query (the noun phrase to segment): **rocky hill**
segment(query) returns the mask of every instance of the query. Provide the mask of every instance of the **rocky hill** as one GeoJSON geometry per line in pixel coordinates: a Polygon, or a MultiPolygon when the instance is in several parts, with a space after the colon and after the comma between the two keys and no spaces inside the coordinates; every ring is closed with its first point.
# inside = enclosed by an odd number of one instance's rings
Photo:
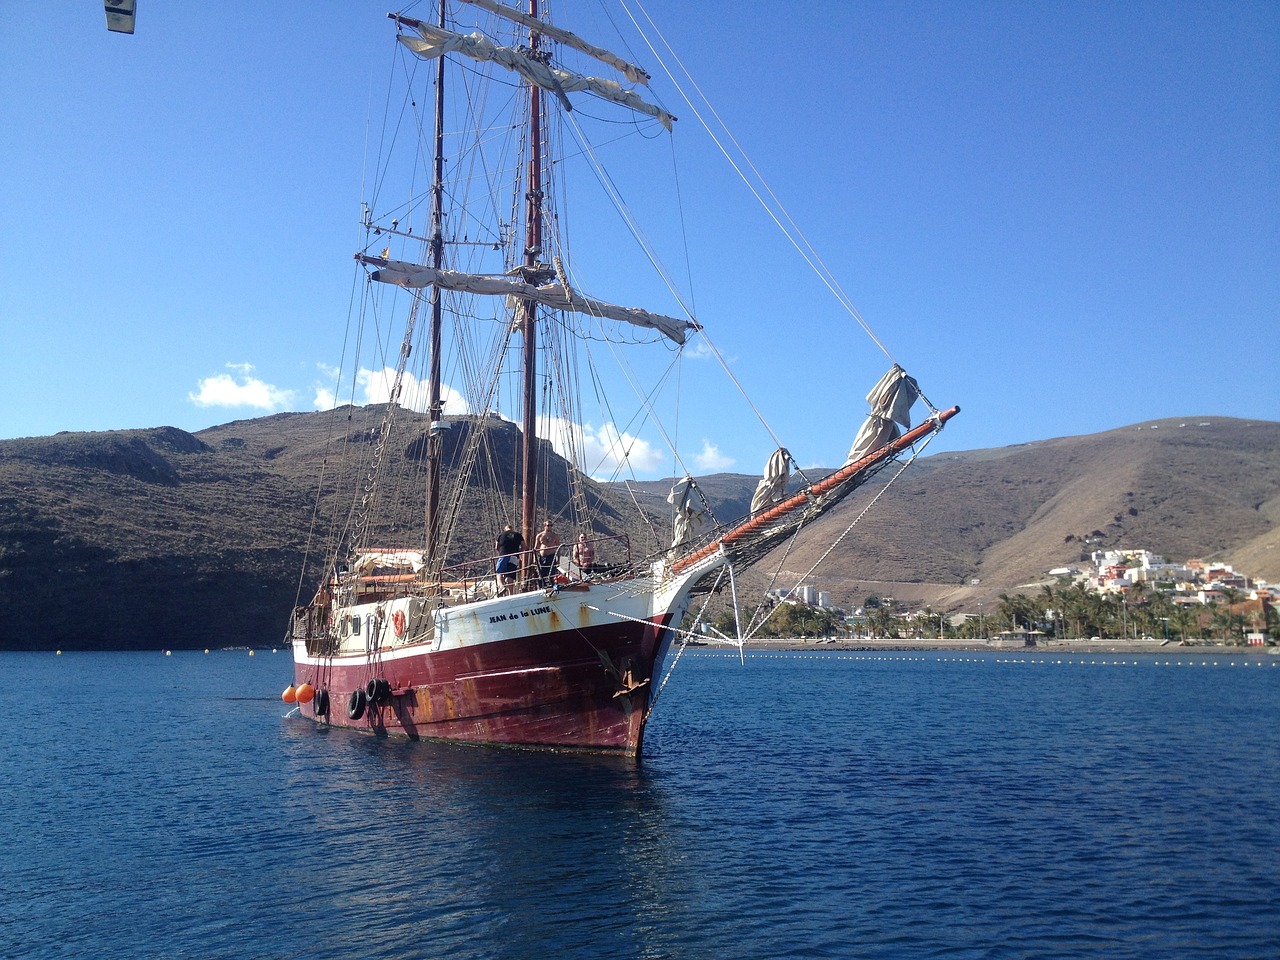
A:
{"type": "MultiPolygon", "coordinates": [[[[209,647],[277,642],[302,584],[309,532],[322,540],[337,507],[316,508],[316,476],[336,476],[367,461],[380,408],[346,408],[335,413],[284,414],[227,424],[192,434],[169,427],[0,441],[0,649],[209,647]]],[[[1280,581],[1280,422],[1201,418],[1155,421],[1100,434],[924,458],[899,480],[816,573],[816,581],[839,602],[860,603],[870,592],[957,610],[1039,579],[1047,569],[1076,563],[1087,551],[1113,546],[1147,547],[1173,558],[1214,557],[1256,576],[1280,581]]],[[[514,486],[515,426],[499,421],[456,425],[445,440],[445,461],[457,463],[468,429],[491,430],[486,460],[466,496],[490,518],[472,529],[461,525],[454,541],[457,556],[484,554],[514,486]]],[[[776,570],[782,583],[803,574],[887,480],[889,470],[807,531],[785,556],[765,559],[748,583],[761,588],[776,570]]],[[[626,518],[632,497],[663,517],[668,483],[586,486],[601,532],[626,532],[647,550],[657,543],[647,525],[626,518]]],[[[756,478],[723,474],[703,479],[702,486],[721,520],[745,513],[756,478]]],[[[397,498],[402,519],[420,513],[421,488],[408,483],[386,494],[397,498]]],[[[421,462],[420,438],[385,453],[407,469],[421,462]]],[[[551,510],[562,511],[571,491],[562,481],[551,480],[551,510]]],[[[549,477],[563,476],[563,464],[548,448],[549,477]]],[[[427,426],[419,416],[402,412],[421,438],[427,426]]]]}
{"type": "MultiPolygon", "coordinates": [[[[270,644],[282,638],[299,591],[312,588],[336,517],[351,508],[351,500],[317,496],[317,477],[363,476],[376,439],[381,406],[320,413],[286,414],[235,422],[191,434],[171,427],[0,440],[0,649],[203,647],[270,644]]],[[[519,432],[512,424],[497,419],[480,424],[461,421],[445,434],[444,464],[457,464],[469,429],[488,431],[486,464],[474,471],[466,503],[490,518],[482,527],[459,523],[453,541],[456,558],[486,556],[515,486],[514,464],[519,432]]],[[[652,534],[625,517],[611,495],[587,480],[586,495],[601,534],[625,533],[652,542],[652,534]]],[[[425,417],[401,410],[401,423],[415,439],[384,454],[392,475],[401,477],[421,467],[425,417]]],[[[380,488],[400,529],[418,528],[422,509],[421,483],[397,482],[380,488]]],[[[543,446],[544,480],[553,513],[562,513],[569,498],[564,461],[543,446]]],[[[394,524],[383,528],[390,542],[399,542],[394,524]]]]}
{"type": "MultiPolygon", "coordinates": [[[[904,474],[811,577],[839,603],[856,605],[872,593],[951,610],[965,609],[1044,579],[1047,570],[1077,564],[1092,551],[1115,547],[1149,548],[1172,559],[1209,558],[1225,561],[1254,576],[1280,582],[1280,422],[1200,417],[1153,421],[1098,434],[1054,439],[1002,448],[940,455],[920,460],[904,474]]],[[[806,531],[789,555],[764,561],[756,571],[788,585],[803,575],[892,475],[892,467],[806,531]]],[[[758,478],[724,474],[708,478],[703,488],[719,519],[737,517],[745,511],[758,478]]],[[[664,495],[670,481],[631,485],[652,503],[664,495]]]]}

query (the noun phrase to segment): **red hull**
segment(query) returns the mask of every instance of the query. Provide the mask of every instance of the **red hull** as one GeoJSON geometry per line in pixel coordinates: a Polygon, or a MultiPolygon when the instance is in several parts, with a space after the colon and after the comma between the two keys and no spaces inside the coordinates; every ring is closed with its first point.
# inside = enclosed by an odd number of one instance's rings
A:
{"type": "Polygon", "coordinates": [[[330,658],[295,663],[295,679],[327,694],[299,707],[302,714],[323,723],[350,728],[377,735],[635,756],[640,752],[654,681],[669,634],[662,622],[625,621],[437,651],[404,649],[384,657],[330,658]],[[372,680],[385,679],[391,691],[382,703],[368,702],[361,716],[350,717],[349,698],[372,680]],[[317,706],[327,697],[327,713],[317,714],[317,706]]]}

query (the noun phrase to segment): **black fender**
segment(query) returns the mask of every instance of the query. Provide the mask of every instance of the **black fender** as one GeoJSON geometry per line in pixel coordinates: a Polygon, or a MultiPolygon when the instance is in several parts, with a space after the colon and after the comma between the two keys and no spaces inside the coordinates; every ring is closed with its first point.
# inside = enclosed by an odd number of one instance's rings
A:
{"type": "Polygon", "coordinates": [[[364,692],[369,703],[378,704],[384,703],[390,699],[391,691],[391,687],[388,681],[383,678],[371,678],[366,684],[364,692]]]}
{"type": "Polygon", "coordinates": [[[353,690],[348,700],[347,711],[348,717],[353,720],[357,720],[364,716],[367,704],[367,697],[364,689],[353,690]]]}

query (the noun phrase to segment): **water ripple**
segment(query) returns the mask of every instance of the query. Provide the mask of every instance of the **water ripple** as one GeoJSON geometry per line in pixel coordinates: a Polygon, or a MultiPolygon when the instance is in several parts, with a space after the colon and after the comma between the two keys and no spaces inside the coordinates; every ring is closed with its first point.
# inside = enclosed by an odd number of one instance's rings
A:
{"type": "Polygon", "coordinates": [[[481,958],[1076,957],[1251,957],[1272,954],[1280,922],[1276,822],[1279,768],[1280,670],[1166,669],[1164,656],[1103,665],[1049,658],[791,655],[752,658],[687,653],[663,696],[641,766],[622,761],[376,740],[281,717],[287,660],[241,654],[2,656],[0,685],[24,711],[7,719],[0,761],[0,825],[8,839],[0,895],[0,957],[65,956],[339,958],[366,956],[481,958]]]}

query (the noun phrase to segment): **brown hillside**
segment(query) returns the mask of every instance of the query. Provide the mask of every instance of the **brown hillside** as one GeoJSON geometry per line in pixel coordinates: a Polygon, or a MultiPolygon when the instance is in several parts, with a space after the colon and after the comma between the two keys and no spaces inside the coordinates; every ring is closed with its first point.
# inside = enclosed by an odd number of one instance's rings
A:
{"type": "MultiPolygon", "coordinates": [[[[891,595],[903,601],[960,609],[1046,579],[1047,570],[1079,564],[1091,551],[1111,547],[1146,547],[1176,559],[1214,557],[1257,577],[1280,581],[1280,423],[1202,417],[1155,421],[1103,433],[931,457],[913,464],[811,577],[840,604],[858,605],[870,594],[891,595]]],[[[893,466],[802,535],[788,554],[765,558],[748,583],[768,585],[777,570],[777,585],[789,585],[802,576],[897,471],[893,466]]],[[[699,482],[719,520],[732,519],[746,511],[757,477],[720,473],[699,482]]],[[[630,484],[640,501],[656,511],[664,510],[669,480],[630,484]]],[[[811,480],[829,471],[810,471],[811,480]]]]}
{"type": "MultiPolygon", "coordinates": [[[[309,529],[323,542],[335,506],[315,512],[316,476],[362,475],[382,408],[346,408],[335,412],[279,415],[230,423],[192,435],[169,427],[0,441],[0,649],[71,647],[142,648],[273,643],[281,637],[297,591],[309,529]]],[[[1280,581],[1280,423],[1203,418],[1153,422],[1100,434],[926,458],[911,467],[814,575],[839,603],[858,604],[870,593],[949,608],[966,608],[1042,578],[1049,569],[1075,564],[1092,549],[1145,546],[1172,558],[1215,557],[1252,575],[1280,581]]],[[[455,557],[486,555],[498,522],[509,514],[518,430],[506,421],[459,421],[445,439],[445,463],[456,462],[469,429],[491,430],[483,469],[477,469],[466,498],[485,520],[458,527],[455,557]]],[[[659,519],[656,533],[629,517],[632,496],[662,519],[669,483],[586,485],[600,533],[628,533],[641,554],[652,550],[670,527],[659,519]]],[[[781,565],[783,584],[807,570],[886,482],[893,468],[804,533],[787,556],[767,558],[742,583],[759,591],[781,565]]],[[[398,506],[389,537],[414,526],[421,509],[421,487],[411,475],[420,465],[424,418],[402,411],[410,439],[386,453],[407,480],[382,492],[398,506]]],[[[702,483],[720,520],[744,513],[756,478],[722,473],[702,483]]],[[[562,512],[569,495],[562,462],[546,449],[552,512],[562,512]]]]}
{"type": "MultiPolygon", "coordinates": [[[[1276,549],[1280,492],[1280,423],[1202,417],[1151,422],[1095,435],[1063,438],[1001,449],[940,456],[921,461],[903,476],[817,574],[823,586],[844,601],[864,599],[866,581],[903,585],[898,592],[943,606],[967,605],[1044,579],[1050,569],[1079,564],[1091,551],[1113,547],[1144,547],[1173,558],[1211,557],[1232,563],[1253,576],[1280,581],[1280,553],[1276,549]]],[[[816,524],[784,565],[790,573],[804,572],[875,491],[868,489],[816,524]]]]}
{"type": "MultiPolygon", "coordinates": [[[[285,415],[228,423],[194,435],[169,427],[0,441],[0,649],[201,647],[270,644],[282,638],[296,596],[313,519],[316,536],[305,587],[313,586],[334,514],[350,509],[350,500],[324,499],[316,512],[316,477],[364,476],[381,407],[285,415]]],[[[520,431],[507,422],[489,424],[492,461],[467,492],[468,503],[493,519],[481,526],[460,524],[454,542],[458,557],[488,556],[499,518],[509,515],[503,499],[515,485],[511,466],[520,431]]],[[[387,485],[379,492],[392,502],[395,521],[379,529],[400,542],[420,525],[422,486],[387,485]]],[[[652,540],[589,481],[586,494],[601,534],[626,533],[652,540]]],[[[563,461],[544,446],[546,486],[553,513],[563,512],[569,495],[563,461]]],[[[420,462],[421,446],[412,441],[386,451],[387,463],[402,476],[420,462]]],[[[445,462],[454,462],[472,424],[459,421],[446,437],[445,462]]],[[[412,436],[425,434],[426,419],[404,410],[399,415],[412,436]]]]}

